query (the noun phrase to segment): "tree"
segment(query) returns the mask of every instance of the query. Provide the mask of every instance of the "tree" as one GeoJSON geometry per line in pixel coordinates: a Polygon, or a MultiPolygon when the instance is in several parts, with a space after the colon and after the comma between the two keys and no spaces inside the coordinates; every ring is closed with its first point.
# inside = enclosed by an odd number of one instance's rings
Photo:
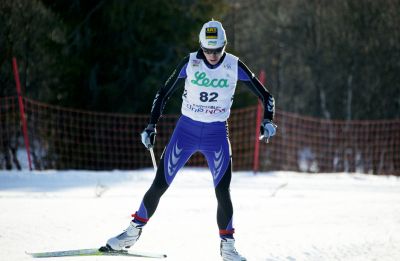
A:
{"type": "Polygon", "coordinates": [[[1,87],[0,92],[0,96],[11,96],[16,94],[11,62],[13,57],[17,57],[22,84],[26,93],[29,93],[30,97],[42,100],[50,100],[53,85],[59,84],[59,72],[52,69],[58,60],[57,55],[48,51],[49,46],[58,44],[54,38],[58,25],[57,20],[54,15],[43,6],[40,1],[8,0],[0,1],[0,51],[0,83],[1,87]]]}
{"type": "Polygon", "coordinates": [[[63,56],[60,62],[60,70],[64,73],[63,84],[58,89],[59,103],[69,106],[94,110],[114,112],[130,112],[143,113],[149,111],[156,91],[166,79],[178,62],[194,48],[198,48],[197,34],[205,20],[215,17],[224,9],[223,1],[158,1],[154,0],[138,1],[103,0],[99,1],[53,1],[43,0],[46,6],[61,18],[65,27],[64,36],[66,40],[62,50],[63,56]]]}
{"type": "Polygon", "coordinates": [[[399,22],[400,0],[381,1],[365,0],[360,1],[350,0],[327,1],[317,0],[293,0],[285,1],[269,0],[265,1],[255,0],[244,1],[238,0],[235,4],[242,6],[236,10],[235,18],[241,22],[235,24],[235,50],[246,60],[250,60],[257,68],[266,70],[268,79],[272,82],[270,89],[276,97],[277,107],[282,110],[329,119],[375,119],[400,117],[400,85],[398,72],[400,68],[398,61],[400,57],[400,29],[396,26],[399,22]]]}

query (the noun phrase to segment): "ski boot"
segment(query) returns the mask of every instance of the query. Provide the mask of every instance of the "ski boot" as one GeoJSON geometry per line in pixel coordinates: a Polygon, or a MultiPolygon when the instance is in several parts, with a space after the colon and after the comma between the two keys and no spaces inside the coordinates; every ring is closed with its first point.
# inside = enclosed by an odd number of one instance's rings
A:
{"type": "Polygon", "coordinates": [[[115,237],[110,238],[107,242],[107,247],[111,250],[118,251],[127,249],[134,245],[139,238],[141,234],[143,225],[135,223],[131,221],[129,226],[128,227],[124,232],[120,234],[115,237]]]}
{"type": "Polygon", "coordinates": [[[223,261],[246,261],[247,259],[239,254],[236,250],[234,246],[235,240],[230,238],[225,238],[221,240],[220,249],[220,253],[223,261]]]}

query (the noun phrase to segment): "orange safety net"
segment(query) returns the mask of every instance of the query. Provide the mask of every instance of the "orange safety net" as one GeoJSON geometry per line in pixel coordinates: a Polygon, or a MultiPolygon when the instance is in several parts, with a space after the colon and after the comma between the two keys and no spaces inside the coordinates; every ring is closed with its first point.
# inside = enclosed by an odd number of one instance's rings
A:
{"type": "MultiPolygon", "coordinates": [[[[355,172],[400,175],[400,120],[348,121],[315,119],[277,110],[274,122],[278,125],[277,134],[268,144],[261,143],[259,147],[259,171],[286,170],[316,173],[323,172],[355,172]]],[[[147,124],[150,115],[102,113],[69,109],[35,101],[27,98],[23,98],[33,168],[38,170],[49,169],[81,169],[100,170],[123,169],[138,169],[152,166],[150,155],[141,143],[139,134],[147,124]]],[[[243,109],[233,110],[229,122],[229,134],[232,147],[234,171],[243,170],[253,170],[255,157],[254,145],[257,139],[256,128],[257,107],[253,106],[243,109]]],[[[25,150],[17,97],[1,97],[0,102],[0,169],[9,169],[18,164],[17,151],[25,150]]],[[[164,115],[158,123],[155,151],[157,158],[159,158],[173,130],[179,115],[164,115]]],[[[204,157],[197,152],[188,162],[187,166],[207,166],[204,157]]]]}

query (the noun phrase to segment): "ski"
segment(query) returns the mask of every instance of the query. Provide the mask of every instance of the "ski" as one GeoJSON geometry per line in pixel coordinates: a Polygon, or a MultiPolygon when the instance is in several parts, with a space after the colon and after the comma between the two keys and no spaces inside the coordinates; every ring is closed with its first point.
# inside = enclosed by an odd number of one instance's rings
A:
{"type": "Polygon", "coordinates": [[[104,246],[99,249],[95,248],[87,249],[80,249],[70,250],[58,251],[46,252],[26,253],[34,258],[44,258],[55,257],[78,256],[123,256],[131,257],[154,258],[166,258],[167,256],[166,254],[156,253],[143,252],[133,251],[127,251],[123,250],[119,251],[110,250],[104,246]]]}

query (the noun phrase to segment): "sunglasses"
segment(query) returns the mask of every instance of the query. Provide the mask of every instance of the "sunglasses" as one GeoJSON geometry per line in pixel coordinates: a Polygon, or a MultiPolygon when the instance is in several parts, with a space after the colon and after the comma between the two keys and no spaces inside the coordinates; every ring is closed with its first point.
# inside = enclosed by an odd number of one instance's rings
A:
{"type": "Polygon", "coordinates": [[[205,54],[210,54],[208,55],[212,54],[216,55],[222,53],[223,49],[224,51],[224,46],[216,49],[210,49],[202,47],[201,48],[205,54]]]}

